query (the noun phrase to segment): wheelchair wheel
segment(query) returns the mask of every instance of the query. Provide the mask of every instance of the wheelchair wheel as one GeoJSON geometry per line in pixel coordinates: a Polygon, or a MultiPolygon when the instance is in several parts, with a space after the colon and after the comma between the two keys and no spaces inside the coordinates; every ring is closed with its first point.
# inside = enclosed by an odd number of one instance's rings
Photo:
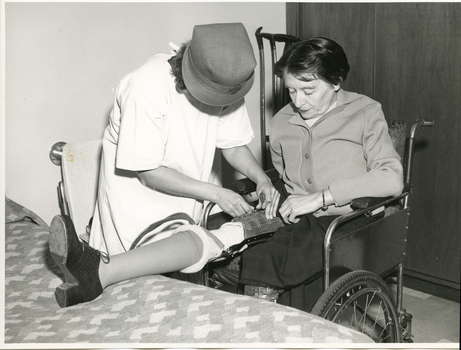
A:
{"type": "Polygon", "coordinates": [[[393,299],[387,286],[383,280],[377,275],[371,272],[365,271],[352,271],[342,276],[331,284],[329,288],[323,293],[312,309],[312,314],[314,314],[336,323],[358,331],[367,335],[376,342],[383,343],[398,343],[400,340],[400,328],[398,314],[393,299]]]}

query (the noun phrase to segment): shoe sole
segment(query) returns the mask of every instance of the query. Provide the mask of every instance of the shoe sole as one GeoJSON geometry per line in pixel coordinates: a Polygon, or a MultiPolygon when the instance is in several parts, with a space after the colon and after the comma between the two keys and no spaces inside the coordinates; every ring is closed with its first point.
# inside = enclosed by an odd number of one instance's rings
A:
{"type": "Polygon", "coordinates": [[[60,264],[66,264],[67,258],[67,250],[68,246],[67,241],[67,226],[63,217],[59,216],[55,216],[52,221],[50,227],[50,231],[49,244],[51,253],[53,254],[56,262],[60,264]]]}
{"type": "Polygon", "coordinates": [[[49,244],[51,256],[64,274],[66,282],[55,289],[55,296],[59,306],[64,307],[70,306],[70,300],[74,301],[79,300],[83,301],[83,295],[77,279],[71,274],[66,265],[68,249],[68,229],[64,218],[58,215],[54,217],[50,225],[50,231],[49,244]]]}

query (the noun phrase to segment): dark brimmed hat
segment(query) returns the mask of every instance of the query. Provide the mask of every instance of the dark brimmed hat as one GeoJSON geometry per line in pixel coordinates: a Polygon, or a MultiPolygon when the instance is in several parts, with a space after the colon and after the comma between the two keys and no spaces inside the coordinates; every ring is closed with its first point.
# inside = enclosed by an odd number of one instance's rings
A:
{"type": "Polygon", "coordinates": [[[189,45],[185,51],[182,64],[182,72],[185,85],[189,93],[200,102],[213,106],[226,106],[238,101],[246,95],[253,85],[256,62],[252,46],[243,24],[239,23],[226,23],[220,24],[199,25],[194,27],[192,38],[189,45]]]}

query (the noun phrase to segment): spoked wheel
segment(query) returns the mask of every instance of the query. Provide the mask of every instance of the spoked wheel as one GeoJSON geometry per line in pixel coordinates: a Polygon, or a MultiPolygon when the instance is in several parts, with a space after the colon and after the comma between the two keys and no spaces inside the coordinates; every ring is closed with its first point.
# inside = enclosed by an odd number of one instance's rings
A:
{"type": "Polygon", "coordinates": [[[377,275],[371,272],[365,271],[352,271],[342,276],[330,285],[330,286],[322,295],[313,307],[312,312],[314,314],[336,323],[358,331],[367,335],[376,342],[383,343],[398,343],[400,340],[400,328],[398,314],[393,299],[387,286],[383,280],[377,275]]]}

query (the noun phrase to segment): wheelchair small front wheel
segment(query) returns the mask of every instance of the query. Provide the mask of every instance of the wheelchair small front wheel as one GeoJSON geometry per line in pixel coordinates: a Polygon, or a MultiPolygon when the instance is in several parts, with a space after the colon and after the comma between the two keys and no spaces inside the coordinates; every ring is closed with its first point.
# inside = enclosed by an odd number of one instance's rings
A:
{"type": "Polygon", "coordinates": [[[322,317],[333,322],[366,334],[376,342],[381,343],[396,343],[400,342],[400,328],[398,314],[393,299],[387,286],[383,280],[377,275],[368,271],[352,271],[342,276],[332,283],[328,289],[323,293],[314,306],[311,313],[322,317]]]}

